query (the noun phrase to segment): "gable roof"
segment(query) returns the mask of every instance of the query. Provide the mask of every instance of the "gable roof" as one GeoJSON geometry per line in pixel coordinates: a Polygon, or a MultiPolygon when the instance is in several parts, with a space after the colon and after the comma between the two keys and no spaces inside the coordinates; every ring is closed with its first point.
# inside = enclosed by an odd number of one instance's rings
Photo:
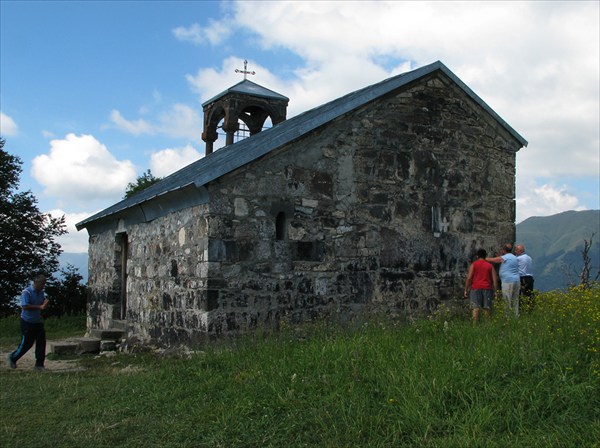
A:
{"type": "MultiPolygon", "coordinates": [[[[132,214],[131,210],[148,202],[152,203],[152,214],[142,210],[140,220],[147,221],[154,217],[206,201],[207,195],[200,192],[201,198],[185,200],[186,194],[179,194],[175,195],[184,203],[169,205],[169,198],[178,193],[193,191],[190,187],[200,190],[208,183],[267,154],[272,151],[295,140],[333,120],[358,108],[373,100],[434,72],[440,70],[499,123],[514,138],[524,146],[529,143],[511,127],[478,96],[442,63],[438,61],[421,68],[393,77],[351,93],[289,119],[267,130],[216,151],[168,176],[159,182],[129,198],[123,200],[76,224],[76,228],[80,230],[109,217],[116,218],[123,214],[132,214]]],[[[250,88],[251,84],[274,94],[247,79],[230,88],[250,88]]],[[[228,92],[226,91],[210,100],[206,104],[228,92]]]]}
{"type": "Polygon", "coordinates": [[[267,98],[281,100],[289,101],[289,98],[259,85],[249,80],[245,79],[210,99],[202,104],[203,108],[213,102],[229,93],[238,93],[267,98]]]}

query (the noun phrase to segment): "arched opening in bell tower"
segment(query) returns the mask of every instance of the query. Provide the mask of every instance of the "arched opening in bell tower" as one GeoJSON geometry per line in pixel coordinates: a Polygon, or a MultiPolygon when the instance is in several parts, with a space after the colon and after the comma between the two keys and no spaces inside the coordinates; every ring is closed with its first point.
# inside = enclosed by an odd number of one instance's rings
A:
{"type": "Polygon", "coordinates": [[[204,126],[202,138],[206,143],[206,155],[211,154],[215,148],[223,146],[214,144],[225,134],[225,146],[233,144],[258,133],[285,120],[287,111],[288,98],[245,79],[239,83],[203,104],[204,118],[204,126]]]}

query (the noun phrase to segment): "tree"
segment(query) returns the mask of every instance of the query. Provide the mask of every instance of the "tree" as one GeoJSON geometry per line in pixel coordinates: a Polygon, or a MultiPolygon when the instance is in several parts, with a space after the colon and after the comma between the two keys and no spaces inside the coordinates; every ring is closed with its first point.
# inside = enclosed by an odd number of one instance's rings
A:
{"type": "Polygon", "coordinates": [[[59,266],[58,258],[63,251],[55,238],[66,233],[64,216],[57,219],[48,214],[44,214],[39,211],[36,197],[29,191],[17,192],[22,162],[20,158],[12,155],[4,150],[5,140],[0,137],[0,317],[14,313],[19,303],[15,301],[34,274],[41,273],[50,278],[59,266]]]}
{"type": "Polygon", "coordinates": [[[70,316],[86,314],[86,301],[87,289],[85,285],[80,282],[84,279],[79,273],[78,269],[69,263],[67,267],[60,270],[60,280],[52,279],[47,282],[45,290],[46,295],[49,299],[49,304],[45,311],[45,316],[55,316],[60,317],[64,315],[70,316]]]}
{"type": "Polygon", "coordinates": [[[160,177],[156,177],[152,174],[150,169],[149,169],[141,175],[136,178],[136,183],[128,183],[125,194],[123,199],[126,199],[141,191],[162,180],[160,177]]]}
{"type": "MultiPolygon", "coordinates": [[[[592,233],[589,240],[585,239],[583,241],[583,248],[580,252],[582,258],[581,263],[578,262],[574,262],[570,264],[563,263],[562,268],[563,273],[567,280],[569,287],[573,287],[580,286],[585,289],[589,289],[592,285],[597,283],[600,276],[600,266],[597,272],[591,272],[595,269],[592,257],[590,253],[594,248],[593,239],[596,233],[592,233]]],[[[596,253],[598,244],[596,243],[596,253]]]]}
{"type": "Polygon", "coordinates": [[[595,233],[592,234],[589,241],[584,239],[584,248],[581,252],[583,261],[583,267],[580,276],[580,285],[587,289],[590,287],[590,284],[596,282],[600,276],[600,269],[595,275],[595,277],[590,280],[591,276],[592,266],[592,261],[591,257],[589,253],[592,247],[592,243],[595,233]]]}

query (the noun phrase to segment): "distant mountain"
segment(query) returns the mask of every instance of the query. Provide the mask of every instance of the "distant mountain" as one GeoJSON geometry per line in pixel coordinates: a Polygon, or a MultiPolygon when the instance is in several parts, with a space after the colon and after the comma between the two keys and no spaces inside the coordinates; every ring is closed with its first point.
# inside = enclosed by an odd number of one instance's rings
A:
{"type": "Polygon", "coordinates": [[[593,279],[600,268],[600,210],[591,210],[587,211],[569,211],[546,217],[531,217],[516,225],[517,242],[525,245],[526,251],[533,259],[533,272],[535,280],[535,288],[542,291],[565,288],[570,284],[577,283],[583,266],[582,251],[584,247],[584,240],[589,241],[593,234],[592,248],[589,253],[592,260],[592,269],[591,275],[593,279]]]}
{"type": "Polygon", "coordinates": [[[88,278],[88,253],[62,253],[59,259],[60,265],[61,268],[65,268],[68,264],[74,265],[73,266],[78,269],[79,274],[83,277],[82,283],[87,284],[88,278]]]}

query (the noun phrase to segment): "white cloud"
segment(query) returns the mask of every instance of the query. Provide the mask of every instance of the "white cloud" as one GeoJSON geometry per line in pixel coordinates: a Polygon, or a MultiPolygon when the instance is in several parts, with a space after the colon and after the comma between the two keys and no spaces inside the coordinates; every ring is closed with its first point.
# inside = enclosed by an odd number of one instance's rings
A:
{"type": "Polygon", "coordinates": [[[16,136],[18,132],[18,127],[15,121],[9,116],[1,112],[0,113],[0,135],[3,137],[12,136],[16,136]]]}
{"type": "Polygon", "coordinates": [[[134,135],[149,134],[151,135],[154,134],[154,129],[146,120],[140,119],[133,121],[125,119],[118,110],[112,110],[110,116],[110,120],[115,124],[117,128],[123,131],[134,135]]]}
{"type": "MultiPolygon", "coordinates": [[[[457,48],[478,46],[478,51],[485,55],[483,39],[498,46],[506,41],[504,36],[518,30],[520,25],[528,21],[519,14],[522,8],[491,4],[484,6],[471,4],[432,2],[257,2],[245,1],[236,3],[235,18],[239,23],[259,36],[264,49],[285,48],[299,55],[307,61],[307,67],[317,68],[323,65],[337,65],[337,58],[353,55],[365,61],[376,56],[387,55],[400,59],[411,60],[420,65],[437,60],[440,54],[458,55],[457,48]]],[[[339,66],[339,74],[360,73],[362,65],[351,67],[339,66]]],[[[471,58],[471,53],[462,57],[471,58]]]]}
{"type": "Polygon", "coordinates": [[[186,75],[186,79],[192,90],[199,94],[199,100],[205,101],[236,83],[240,81],[239,76],[233,76],[232,72],[234,64],[238,64],[242,59],[230,57],[224,60],[220,71],[210,68],[199,69],[196,75],[186,75]]]}
{"type": "Polygon", "coordinates": [[[50,195],[59,197],[63,200],[77,200],[82,201],[101,198],[113,198],[122,196],[128,183],[135,181],[136,177],[134,166],[129,160],[119,161],[110,153],[106,147],[91,135],[82,135],[68,134],[63,140],[52,140],[49,154],[45,154],[35,157],[32,162],[32,175],[44,188],[44,193],[50,195]]]}
{"type": "Polygon", "coordinates": [[[61,245],[63,252],[74,253],[83,253],[88,251],[88,235],[87,231],[77,231],[75,224],[82,221],[97,212],[90,212],[68,213],[60,209],[54,209],[47,212],[54,217],[58,218],[64,215],[65,219],[66,229],[68,233],[57,238],[56,241],[61,245]]]}
{"type": "Polygon", "coordinates": [[[585,206],[579,204],[579,199],[568,191],[568,189],[565,185],[558,187],[552,184],[544,184],[540,186],[536,185],[534,181],[530,181],[524,189],[523,195],[517,195],[516,204],[517,223],[533,216],[548,216],[570,210],[586,210],[585,206]]]}
{"type": "MultiPolygon", "coordinates": [[[[110,119],[117,129],[136,136],[143,135],[155,135],[159,134],[177,138],[183,138],[197,142],[201,142],[202,126],[202,117],[200,113],[188,105],[177,103],[161,113],[151,121],[143,119],[131,120],[124,118],[118,110],[111,110],[110,119]]],[[[147,114],[151,114],[151,109],[146,106],[141,106],[140,113],[147,114]]]]}
{"type": "Polygon", "coordinates": [[[201,142],[202,128],[203,119],[199,112],[184,104],[174,104],[171,109],[163,113],[159,118],[160,124],[158,128],[160,132],[172,137],[181,138],[187,138],[196,142],[201,142]]]}
{"type": "Polygon", "coordinates": [[[233,31],[231,22],[226,19],[222,20],[217,20],[209,19],[209,26],[203,27],[196,23],[186,28],[182,26],[173,29],[173,34],[178,40],[190,42],[197,45],[208,43],[214,46],[220,44],[230,36],[233,31]]]}
{"type": "Polygon", "coordinates": [[[182,148],[166,149],[156,152],[151,155],[150,168],[153,174],[158,177],[165,177],[195,161],[203,157],[203,153],[201,153],[195,149],[190,144],[182,148]]]}

